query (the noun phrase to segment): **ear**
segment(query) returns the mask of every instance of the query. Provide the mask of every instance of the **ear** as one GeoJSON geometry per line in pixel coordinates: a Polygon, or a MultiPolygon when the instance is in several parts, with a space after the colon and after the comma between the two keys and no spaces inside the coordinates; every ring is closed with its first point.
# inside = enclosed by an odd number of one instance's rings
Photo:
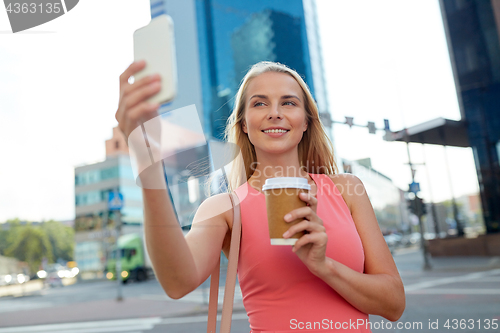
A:
{"type": "Polygon", "coordinates": [[[245,121],[243,119],[242,124],[242,129],[244,133],[248,134],[248,133],[245,121]]]}
{"type": "Polygon", "coordinates": [[[308,127],[308,124],[307,119],[304,123],[303,130],[304,133],[306,131],[308,127]]]}

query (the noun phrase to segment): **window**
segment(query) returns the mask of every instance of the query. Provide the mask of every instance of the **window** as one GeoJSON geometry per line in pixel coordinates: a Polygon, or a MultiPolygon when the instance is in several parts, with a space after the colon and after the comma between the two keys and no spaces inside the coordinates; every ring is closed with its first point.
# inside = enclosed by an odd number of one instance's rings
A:
{"type": "Polygon", "coordinates": [[[100,170],[100,178],[101,180],[105,180],[109,179],[118,178],[119,174],[118,173],[118,168],[119,167],[115,166],[110,168],[100,170]]]}

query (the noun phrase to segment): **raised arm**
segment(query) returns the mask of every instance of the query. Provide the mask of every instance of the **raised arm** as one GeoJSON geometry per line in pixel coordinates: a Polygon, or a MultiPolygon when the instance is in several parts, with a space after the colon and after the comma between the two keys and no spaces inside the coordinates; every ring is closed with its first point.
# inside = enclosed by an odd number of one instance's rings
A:
{"type": "Polygon", "coordinates": [[[227,195],[222,194],[206,199],[199,208],[194,218],[192,228],[185,238],[177,220],[172,205],[165,190],[153,190],[143,189],[144,210],[145,218],[144,225],[147,248],[158,280],[169,297],[176,299],[181,298],[198,287],[202,282],[206,280],[214,268],[220,254],[229,229],[226,220],[227,213],[221,213],[219,209],[224,206],[230,210],[231,204],[227,195]]]}
{"type": "MultiPolygon", "coordinates": [[[[199,208],[194,218],[192,229],[185,238],[178,222],[164,183],[164,189],[143,189],[144,225],[147,250],[151,259],[158,280],[169,297],[176,299],[180,298],[196,288],[208,277],[215,265],[222,249],[228,240],[228,223],[232,206],[228,195],[218,195],[205,200],[199,208]]],[[[146,62],[134,62],[120,75],[120,84],[119,105],[115,116],[124,135],[127,139],[131,132],[142,123],[157,116],[159,105],[150,103],[146,100],[160,91],[161,82],[159,76],[149,76],[130,84],[128,78],[144,68],[146,62]]],[[[161,164],[157,163],[149,168],[147,173],[141,173],[141,183],[150,184],[152,180],[155,182],[164,180],[161,164]]]]}

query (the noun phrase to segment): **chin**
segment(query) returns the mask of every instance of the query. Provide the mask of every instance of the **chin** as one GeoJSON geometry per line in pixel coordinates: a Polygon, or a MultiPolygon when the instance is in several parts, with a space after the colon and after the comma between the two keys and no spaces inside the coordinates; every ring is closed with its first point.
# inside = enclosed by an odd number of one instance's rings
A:
{"type": "Polygon", "coordinates": [[[280,146],[273,147],[271,146],[259,147],[259,151],[260,150],[266,153],[279,154],[283,154],[295,149],[296,151],[298,148],[298,144],[294,146],[278,147],[280,146]]]}

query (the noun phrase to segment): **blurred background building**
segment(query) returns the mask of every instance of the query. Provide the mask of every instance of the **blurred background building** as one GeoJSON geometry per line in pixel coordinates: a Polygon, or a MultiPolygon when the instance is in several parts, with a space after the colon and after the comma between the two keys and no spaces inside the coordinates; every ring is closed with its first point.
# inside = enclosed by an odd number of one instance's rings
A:
{"type": "MultiPolygon", "coordinates": [[[[439,118],[396,132],[394,138],[398,141],[402,141],[458,147],[472,147],[477,173],[485,230],[487,234],[500,232],[500,91],[500,0],[440,0],[441,12],[454,76],[461,116],[460,121],[439,118]]],[[[471,213],[460,212],[457,203],[458,199],[453,197],[452,201],[454,220],[459,222],[471,213]]]]}
{"type": "Polygon", "coordinates": [[[113,129],[113,137],[106,141],[106,159],[101,162],[75,167],[75,260],[78,264],[83,279],[90,278],[103,277],[107,254],[116,241],[116,216],[113,212],[108,210],[108,197],[110,192],[121,192],[124,197],[124,205],[121,211],[122,233],[142,233],[143,212],[142,201],[142,190],[135,183],[128,153],[128,148],[123,135],[117,127],[113,129]]]}
{"type": "Polygon", "coordinates": [[[342,161],[344,172],[356,175],[363,183],[365,187],[381,229],[384,234],[401,232],[407,234],[412,231],[412,225],[409,212],[406,205],[405,192],[393,184],[392,179],[372,168],[370,157],[358,160],[352,161],[344,159],[342,161]]]}
{"type": "Polygon", "coordinates": [[[473,150],[480,188],[480,193],[484,216],[484,220],[487,233],[493,233],[500,232],[500,167],[499,163],[500,147],[500,1],[496,0],[441,0],[441,9],[449,46],[450,55],[461,109],[462,121],[466,128],[470,146],[473,150]]]}

